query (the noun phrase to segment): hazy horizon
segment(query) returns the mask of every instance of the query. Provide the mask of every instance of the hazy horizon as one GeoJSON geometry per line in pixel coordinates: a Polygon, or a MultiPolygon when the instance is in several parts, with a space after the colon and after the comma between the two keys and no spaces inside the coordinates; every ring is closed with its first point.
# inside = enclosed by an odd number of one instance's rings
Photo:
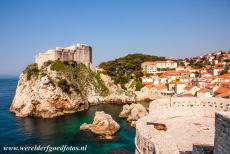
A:
{"type": "Polygon", "coordinates": [[[100,0],[96,1],[84,0],[51,0],[47,1],[29,0],[24,0],[20,1],[14,0],[2,0],[0,3],[0,18],[1,22],[0,27],[0,76],[18,76],[27,65],[34,62],[36,54],[58,46],[63,47],[69,46],[78,43],[85,43],[91,45],[93,49],[93,64],[97,65],[102,62],[118,58],[126,55],[130,53],[140,53],[166,57],[171,58],[177,58],[192,57],[198,55],[202,55],[213,51],[230,49],[230,17],[230,0],[196,0],[192,1],[176,0],[151,1],[145,0],[141,1],[135,0],[120,0],[114,1],[100,0]]]}

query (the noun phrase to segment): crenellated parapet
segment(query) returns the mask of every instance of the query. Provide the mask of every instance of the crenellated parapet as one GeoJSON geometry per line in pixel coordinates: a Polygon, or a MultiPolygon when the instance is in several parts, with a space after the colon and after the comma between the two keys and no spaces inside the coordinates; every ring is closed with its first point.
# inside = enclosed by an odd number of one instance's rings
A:
{"type": "Polygon", "coordinates": [[[146,116],[138,120],[136,124],[136,136],[135,141],[137,154],[169,154],[167,153],[176,154],[190,152],[196,154],[213,151],[216,153],[230,153],[229,145],[230,145],[230,99],[214,98],[186,98],[188,97],[175,98],[171,98],[165,98],[152,101],[149,107],[149,115],[146,116]],[[164,125],[164,129],[160,128],[164,125]]]}
{"type": "Polygon", "coordinates": [[[155,100],[150,104],[149,109],[150,113],[159,112],[157,111],[172,109],[174,110],[178,108],[178,109],[195,108],[199,108],[204,110],[221,111],[230,111],[230,99],[218,98],[213,97],[211,98],[200,98],[190,97],[192,98],[184,97],[173,97],[171,98],[164,98],[155,100]]]}

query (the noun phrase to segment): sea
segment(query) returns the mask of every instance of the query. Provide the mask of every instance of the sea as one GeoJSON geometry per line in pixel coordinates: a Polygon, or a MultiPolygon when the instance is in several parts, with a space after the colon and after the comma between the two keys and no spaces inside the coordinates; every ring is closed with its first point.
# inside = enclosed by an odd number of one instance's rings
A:
{"type": "Polygon", "coordinates": [[[37,154],[50,153],[54,154],[58,153],[74,153],[97,154],[130,154],[135,153],[135,145],[134,141],[135,135],[135,128],[130,127],[126,120],[118,117],[122,109],[122,105],[112,104],[103,104],[95,106],[91,106],[87,111],[80,112],[73,114],[51,119],[45,119],[33,117],[24,117],[26,118],[17,117],[12,113],[9,110],[11,104],[16,90],[18,79],[17,77],[12,77],[10,78],[1,78],[0,81],[0,154],[5,153],[13,154],[22,153],[31,153],[37,154]],[[120,129],[114,138],[110,140],[103,139],[103,138],[88,131],[80,131],[80,125],[84,123],[92,123],[96,111],[103,111],[111,115],[115,121],[119,122],[120,129]]]}

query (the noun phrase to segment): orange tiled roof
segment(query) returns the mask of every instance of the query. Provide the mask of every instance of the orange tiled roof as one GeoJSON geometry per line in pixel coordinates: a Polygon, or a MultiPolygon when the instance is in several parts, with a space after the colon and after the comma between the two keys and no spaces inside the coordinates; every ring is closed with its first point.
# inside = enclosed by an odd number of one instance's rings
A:
{"type": "Polygon", "coordinates": [[[229,79],[230,79],[230,74],[226,74],[218,76],[218,78],[229,79]]]}
{"type": "Polygon", "coordinates": [[[162,78],[166,78],[167,76],[163,74],[159,77],[162,78]]]}
{"type": "Polygon", "coordinates": [[[219,95],[222,97],[229,97],[230,95],[229,93],[223,93],[219,95]]]}
{"type": "Polygon", "coordinates": [[[159,90],[165,89],[166,88],[165,84],[162,84],[153,86],[155,88],[159,90]]]}
{"type": "Polygon", "coordinates": [[[189,84],[185,87],[188,89],[192,89],[194,86],[191,84],[189,84]]]}
{"type": "Polygon", "coordinates": [[[175,84],[176,82],[176,80],[173,80],[168,83],[170,84],[175,84]]]}
{"type": "Polygon", "coordinates": [[[152,85],[154,83],[150,82],[145,82],[142,84],[147,85],[152,85]]]}
{"type": "Polygon", "coordinates": [[[144,86],[148,88],[153,88],[153,85],[148,84],[146,85],[144,86]]]}
{"type": "Polygon", "coordinates": [[[182,96],[189,97],[193,97],[193,94],[189,93],[187,93],[182,96]]]}
{"type": "Polygon", "coordinates": [[[204,92],[208,92],[210,91],[204,88],[201,89],[197,92],[206,93],[204,92]]]}
{"type": "Polygon", "coordinates": [[[152,61],[146,61],[142,63],[146,64],[154,64],[154,62],[152,61]]]}
{"type": "Polygon", "coordinates": [[[208,84],[204,87],[208,88],[212,88],[217,85],[215,84],[208,84]]]}
{"type": "Polygon", "coordinates": [[[230,86],[230,82],[222,82],[221,84],[223,85],[230,86]]]}
{"type": "Polygon", "coordinates": [[[216,93],[222,94],[223,93],[229,93],[230,92],[230,88],[219,87],[215,92],[216,93]]]}

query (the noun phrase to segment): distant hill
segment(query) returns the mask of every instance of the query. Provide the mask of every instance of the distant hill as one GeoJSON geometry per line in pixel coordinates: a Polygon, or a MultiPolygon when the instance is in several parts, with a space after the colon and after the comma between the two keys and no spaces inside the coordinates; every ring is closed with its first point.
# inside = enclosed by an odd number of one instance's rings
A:
{"type": "Polygon", "coordinates": [[[142,53],[137,53],[135,54],[128,54],[127,56],[123,57],[113,60],[101,63],[99,66],[99,67],[103,69],[107,75],[108,75],[114,80],[115,84],[121,84],[121,85],[124,89],[124,84],[129,82],[130,79],[134,79],[136,88],[138,89],[141,87],[140,82],[140,77],[143,76],[141,69],[141,63],[143,63],[145,61],[151,61],[162,60],[166,60],[166,58],[165,57],[161,57],[149,55],[141,54],[142,53]]]}

